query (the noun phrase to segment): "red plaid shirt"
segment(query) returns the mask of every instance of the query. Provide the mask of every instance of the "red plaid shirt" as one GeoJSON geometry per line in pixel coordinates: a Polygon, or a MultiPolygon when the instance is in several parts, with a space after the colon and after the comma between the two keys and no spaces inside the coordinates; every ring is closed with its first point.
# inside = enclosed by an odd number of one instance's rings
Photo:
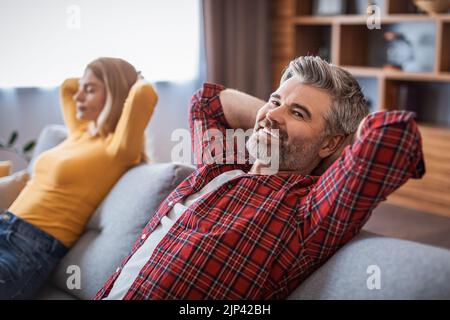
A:
{"type": "MultiPolygon", "coordinates": [[[[352,145],[346,148],[343,155],[321,176],[307,176],[296,174],[281,174],[269,175],[245,174],[233,179],[213,192],[206,194],[187,209],[161,241],[142,269],[126,294],[124,299],[284,299],[308,276],[358,233],[374,208],[390,194],[410,178],[419,178],[424,174],[425,168],[422,155],[421,138],[412,113],[401,111],[371,113],[363,125],[360,138],[352,145]]],[[[175,203],[200,190],[215,177],[229,170],[241,169],[247,172],[251,165],[214,164],[202,165],[173,191],[161,205],[141,233],[147,235],[153,231],[175,203]]],[[[202,130],[214,128],[224,132],[228,127],[219,98],[222,85],[205,84],[202,89],[194,95],[191,101],[190,118],[191,130],[195,130],[194,121],[200,122],[202,130]]],[[[120,272],[120,267],[107,281],[95,298],[100,299],[107,296],[120,272]]],[[[123,261],[122,267],[143,243],[145,237],[139,237],[131,252],[123,261]]],[[[196,154],[200,158],[206,144],[193,143],[196,154]]]]}

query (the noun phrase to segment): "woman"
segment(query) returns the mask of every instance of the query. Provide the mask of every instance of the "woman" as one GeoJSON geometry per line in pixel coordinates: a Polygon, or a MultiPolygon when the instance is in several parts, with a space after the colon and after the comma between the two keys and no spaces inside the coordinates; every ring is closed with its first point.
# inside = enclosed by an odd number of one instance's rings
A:
{"type": "Polygon", "coordinates": [[[140,78],[134,67],[124,60],[113,58],[100,58],[88,64],[82,79],[68,79],[61,85],[61,101],[65,123],[68,129],[68,138],[58,146],[41,154],[34,165],[32,178],[8,210],[0,214],[0,299],[23,299],[32,298],[44,283],[58,262],[81,235],[87,222],[98,205],[122,175],[131,167],[147,159],[144,146],[144,131],[153,112],[157,101],[157,94],[151,85],[140,78]]]}

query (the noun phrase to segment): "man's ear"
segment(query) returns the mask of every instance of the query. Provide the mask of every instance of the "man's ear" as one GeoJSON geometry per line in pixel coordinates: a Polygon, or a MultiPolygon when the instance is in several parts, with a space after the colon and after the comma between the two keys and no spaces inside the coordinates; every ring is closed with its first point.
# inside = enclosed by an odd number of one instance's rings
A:
{"type": "Polygon", "coordinates": [[[328,137],[323,141],[320,151],[319,149],[319,156],[322,158],[326,158],[336,153],[340,148],[345,137],[344,135],[336,135],[328,137]]]}
{"type": "Polygon", "coordinates": [[[353,143],[354,135],[349,135],[346,137],[342,135],[332,137],[328,138],[329,141],[325,140],[323,146],[319,152],[319,156],[322,157],[322,161],[319,164],[313,171],[312,175],[320,175],[328,169],[342,154],[346,146],[353,143]]]}

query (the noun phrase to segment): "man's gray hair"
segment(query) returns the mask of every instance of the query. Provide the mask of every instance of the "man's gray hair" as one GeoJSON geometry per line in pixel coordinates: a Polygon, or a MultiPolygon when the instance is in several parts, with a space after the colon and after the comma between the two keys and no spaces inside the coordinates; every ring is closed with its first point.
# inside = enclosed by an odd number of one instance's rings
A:
{"type": "Polygon", "coordinates": [[[337,66],[327,62],[316,56],[301,56],[291,61],[281,77],[281,84],[295,75],[303,83],[324,90],[330,94],[332,99],[332,104],[329,112],[325,117],[327,124],[325,135],[331,135],[342,134],[347,135],[356,132],[359,124],[365,116],[369,113],[368,106],[360,87],[355,78],[347,71],[337,66]]]}

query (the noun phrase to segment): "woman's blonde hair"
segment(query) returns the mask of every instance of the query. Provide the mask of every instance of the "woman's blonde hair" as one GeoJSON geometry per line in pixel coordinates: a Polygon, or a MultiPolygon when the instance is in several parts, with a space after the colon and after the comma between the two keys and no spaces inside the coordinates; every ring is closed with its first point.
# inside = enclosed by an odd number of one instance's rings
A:
{"type": "MultiPolygon", "coordinates": [[[[104,137],[115,131],[118,122],[121,116],[125,101],[133,84],[140,78],[139,74],[133,66],[123,59],[106,57],[101,57],[88,64],[86,68],[92,71],[96,77],[104,83],[106,90],[106,99],[105,104],[99,116],[96,121],[96,133],[104,137]]],[[[141,162],[148,162],[148,156],[146,152],[145,139],[144,134],[141,158],[141,162]]]]}

